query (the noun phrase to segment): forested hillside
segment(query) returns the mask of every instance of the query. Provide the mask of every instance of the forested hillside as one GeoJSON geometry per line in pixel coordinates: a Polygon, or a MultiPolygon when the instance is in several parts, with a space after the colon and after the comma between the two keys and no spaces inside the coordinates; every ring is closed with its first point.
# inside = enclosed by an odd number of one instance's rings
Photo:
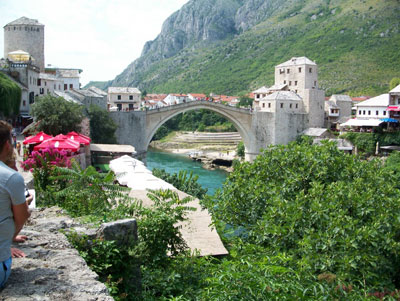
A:
{"type": "Polygon", "coordinates": [[[296,56],[307,56],[319,64],[320,84],[328,95],[334,93],[367,94],[372,95],[387,91],[389,82],[391,78],[400,76],[400,17],[400,0],[379,1],[375,0],[250,0],[246,1],[232,0],[191,0],[165,21],[161,32],[155,40],[146,43],[140,58],[129,65],[121,74],[111,81],[96,85],[104,88],[108,86],[134,86],[149,92],[192,92],[237,94],[250,91],[262,85],[272,85],[275,65],[296,56]]]}

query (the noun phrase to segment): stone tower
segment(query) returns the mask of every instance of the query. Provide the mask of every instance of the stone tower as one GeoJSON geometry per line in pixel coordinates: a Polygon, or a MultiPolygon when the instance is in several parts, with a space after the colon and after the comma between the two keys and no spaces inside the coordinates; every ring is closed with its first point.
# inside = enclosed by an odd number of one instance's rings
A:
{"type": "Polygon", "coordinates": [[[14,51],[21,50],[29,53],[34,60],[33,64],[39,67],[42,72],[44,72],[45,63],[44,52],[44,25],[39,23],[38,20],[22,17],[18,19],[9,23],[4,26],[4,58],[7,58],[9,53],[14,51]]]}
{"type": "Polygon", "coordinates": [[[308,115],[308,127],[322,127],[324,123],[324,101],[325,95],[324,91],[318,88],[318,69],[316,63],[305,57],[294,57],[289,60],[275,67],[275,85],[287,85],[288,89],[298,94],[303,100],[303,107],[308,115]]]}

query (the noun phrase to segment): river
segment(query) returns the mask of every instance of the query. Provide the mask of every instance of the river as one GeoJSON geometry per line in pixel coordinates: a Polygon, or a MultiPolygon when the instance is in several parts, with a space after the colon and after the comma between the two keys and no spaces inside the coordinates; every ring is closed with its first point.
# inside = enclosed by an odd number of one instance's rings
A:
{"type": "Polygon", "coordinates": [[[222,188],[222,186],[226,179],[228,173],[222,170],[207,170],[203,168],[201,163],[192,160],[185,155],[181,155],[164,152],[149,148],[146,158],[147,166],[151,171],[154,168],[163,169],[170,174],[177,173],[181,170],[188,170],[188,174],[192,170],[194,175],[198,175],[198,182],[203,188],[207,188],[208,190],[207,194],[213,195],[218,188],[222,188]]]}

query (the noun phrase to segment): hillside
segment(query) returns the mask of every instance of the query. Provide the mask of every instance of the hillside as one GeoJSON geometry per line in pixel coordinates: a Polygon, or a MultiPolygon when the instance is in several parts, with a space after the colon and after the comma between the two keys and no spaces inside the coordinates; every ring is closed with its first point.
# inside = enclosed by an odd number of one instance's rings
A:
{"type": "Polygon", "coordinates": [[[391,78],[400,76],[400,0],[379,1],[375,0],[268,0],[191,0],[165,21],[161,32],[155,40],[146,43],[140,58],[131,63],[124,71],[113,80],[102,84],[104,88],[111,86],[134,86],[149,92],[193,92],[235,94],[246,93],[262,85],[273,85],[274,65],[287,60],[293,56],[307,56],[319,65],[320,86],[325,89],[327,94],[338,93],[363,94],[374,95],[388,90],[388,84],[391,78]]]}

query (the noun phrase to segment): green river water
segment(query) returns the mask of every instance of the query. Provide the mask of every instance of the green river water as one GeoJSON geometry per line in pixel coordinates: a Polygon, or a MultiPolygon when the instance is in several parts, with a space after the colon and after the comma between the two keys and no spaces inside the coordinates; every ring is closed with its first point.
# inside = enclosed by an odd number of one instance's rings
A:
{"type": "Polygon", "coordinates": [[[181,170],[187,170],[187,172],[193,171],[193,174],[199,176],[198,183],[204,188],[208,188],[208,193],[206,194],[212,195],[215,193],[216,189],[221,188],[226,179],[228,173],[222,170],[207,170],[203,168],[201,163],[192,160],[186,155],[180,155],[169,153],[163,152],[153,149],[149,149],[146,158],[147,166],[151,171],[153,168],[164,169],[170,174],[177,173],[181,170]]]}

